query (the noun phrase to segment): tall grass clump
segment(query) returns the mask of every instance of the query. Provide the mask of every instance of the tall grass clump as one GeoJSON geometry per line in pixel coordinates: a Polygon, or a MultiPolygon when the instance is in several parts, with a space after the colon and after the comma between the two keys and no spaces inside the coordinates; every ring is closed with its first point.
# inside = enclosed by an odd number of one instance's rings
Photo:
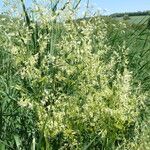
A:
{"type": "MultiPolygon", "coordinates": [[[[80,2],[73,3],[73,1],[67,2],[63,4],[59,1],[43,1],[43,3],[33,1],[31,10],[26,9],[24,1],[22,0],[14,7],[12,15],[8,23],[2,24],[0,30],[1,36],[0,51],[2,59],[0,92],[2,93],[1,99],[1,120],[0,124],[4,126],[1,130],[1,147],[16,149],[104,149],[126,149],[128,148],[137,149],[141,128],[139,120],[143,108],[146,95],[141,92],[141,88],[133,86],[133,80],[132,71],[128,69],[129,61],[127,56],[129,50],[126,46],[126,42],[114,49],[108,38],[108,26],[103,18],[93,16],[89,19],[76,21],[76,12],[80,2]]],[[[125,28],[125,24],[119,25],[125,28]]],[[[122,36],[125,31],[121,30],[122,36]]]]}
{"type": "MultiPolygon", "coordinates": [[[[107,23],[108,25],[107,34],[109,42],[114,52],[116,49],[120,51],[118,51],[121,55],[121,59],[124,60],[122,49],[119,50],[118,47],[122,47],[126,42],[125,48],[128,52],[125,54],[128,59],[128,70],[132,71],[132,79],[133,81],[132,86],[135,91],[140,84],[140,91],[139,95],[145,95],[145,101],[141,102],[143,103],[140,107],[140,115],[138,119],[140,126],[140,132],[135,135],[139,138],[138,139],[135,143],[137,144],[137,149],[149,149],[150,145],[149,140],[150,139],[149,120],[150,113],[149,108],[149,101],[150,93],[149,88],[150,90],[149,79],[149,71],[150,73],[149,60],[150,53],[149,48],[149,31],[145,25],[145,21],[144,23],[142,19],[140,22],[141,24],[139,27],[137,24],[134,28],[132,24],[126,23],[122,26],[120,28],[120,24],[124,23],[123,22],[119,22],[115,20],[110,18],[106,18],[107,23]]],[[[119,65],[120,71],[123,70],[121,69],[123,65],[119,65]]],[[[112,57],[112,53],[110,53],[109,58],[112,57]]],[[[131,146],[130,148],[127,149],[131,149],[131,146]]],[[[119,61],[122,62],[124,61],[119,61]]]]}

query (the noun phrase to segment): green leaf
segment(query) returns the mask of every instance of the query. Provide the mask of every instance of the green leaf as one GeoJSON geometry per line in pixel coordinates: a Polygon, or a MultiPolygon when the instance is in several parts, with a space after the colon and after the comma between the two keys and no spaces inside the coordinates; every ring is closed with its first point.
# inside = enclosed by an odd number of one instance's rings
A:
{"type": "Polygon", "coordinates": [[[18,150],[20,150],[22,144],[20,139],[18,135],[14,135],[15,142],[18,150]]]}
{"type": "Polygon", "coordinates": [[[88,145],[83,148],[83,150],[88,150],[92,144],[96,139],[98,136],[94,136],[96,137],[92,140],[91,141],[88,145]]]}
{"type": "Polygon", "coordinates": [[[4,144],[0,142],[0,150],[5,150],[5,145],[4,144]]]}

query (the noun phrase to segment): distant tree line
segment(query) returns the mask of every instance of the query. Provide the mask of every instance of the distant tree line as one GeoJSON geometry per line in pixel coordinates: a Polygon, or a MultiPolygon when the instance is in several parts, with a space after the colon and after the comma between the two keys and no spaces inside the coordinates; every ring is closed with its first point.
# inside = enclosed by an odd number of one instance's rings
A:
{"type": "Polygon", "coordinates": [[[131,12],[120,13],[116,13],[109,15],[112,17],[122,17],[126,15],[131,16],[141,16],[150,15],[150,10],[146,11],[145,11],[131,12]]]}

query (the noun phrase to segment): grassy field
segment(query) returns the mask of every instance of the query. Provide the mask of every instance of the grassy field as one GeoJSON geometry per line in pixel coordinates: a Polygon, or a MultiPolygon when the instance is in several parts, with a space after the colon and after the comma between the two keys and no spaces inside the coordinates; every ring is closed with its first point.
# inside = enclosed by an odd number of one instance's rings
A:
{"type": "Polygon", "coordinates": [[[36,7],[32,11],[32,15],[28,12],[22,0],[22,10],[14,6],[10,10],[8,20],[0,18],[0,118],[0,150],[100,150],[149,150],[150,146],[150,43],[150,30],[145,26],[132,26],[136,18],[140,25],[140,19],[144,20],[146,18],[135,17],[130,19],[131,25],[119,19],[118,20],[108,17],[91,16],[86,20],[83,19],[76,21],[75,17],[77,4],[75,5],[66,3],[60,10],[56,9],[57,4],[51,2],[47,6],[33,2],[36,7]],[[16,15],[14,20],[13,14],[16,15]],[[52,9],[50,9],[52,3],[52,9]]]}
{"type": "MultiPolygon", "coordinates": [[[[125,20],[128,22],[132,24],[136,24],[139,25],[143,24],[147,24],[148,20],[150,17],[150,16],[146,15],[147,16],[130,16],[128,20],[125,20]]],[[[123,21],[124,20],[123,17],[116,17],[117,20],[123,21]]]]}

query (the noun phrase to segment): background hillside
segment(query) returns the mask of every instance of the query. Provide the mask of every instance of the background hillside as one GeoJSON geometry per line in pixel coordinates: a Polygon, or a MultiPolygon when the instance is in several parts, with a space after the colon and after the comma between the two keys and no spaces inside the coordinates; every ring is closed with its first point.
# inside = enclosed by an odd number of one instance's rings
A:
{"type": "Polygon", "coordinates": [[[150,11],[146,11],[140,12],[141,11],[137,12],[132,12],[118,13],[111,14],[110,16],[118,20],[122,20],[121,21],[125,20],[130,23],[133,24],[141,25],[142,24],[147,24],[150,17],[150,11]]]}

